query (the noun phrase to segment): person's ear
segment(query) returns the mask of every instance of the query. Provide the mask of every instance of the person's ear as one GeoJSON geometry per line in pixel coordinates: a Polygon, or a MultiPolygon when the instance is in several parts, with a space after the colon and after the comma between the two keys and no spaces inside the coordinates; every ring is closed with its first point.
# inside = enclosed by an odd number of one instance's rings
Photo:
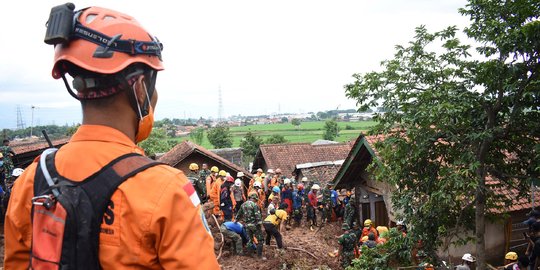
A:
{"type": "Polygon", "coordinates": [[[134,86],[135,95],[137,99],[139,104],[142,106],[147,96],[146,87],[144,79],[144,75],[142,75],[135,81],[134,86]]]}

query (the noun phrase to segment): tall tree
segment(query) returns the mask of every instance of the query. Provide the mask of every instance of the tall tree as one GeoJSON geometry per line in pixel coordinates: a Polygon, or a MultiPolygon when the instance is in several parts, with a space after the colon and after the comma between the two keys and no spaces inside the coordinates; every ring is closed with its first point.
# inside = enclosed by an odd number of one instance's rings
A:
{"type": "Polygon", "coordinates": [[[326,140],[334,140],[339,134],[340,129],[338,123],[334,120],[327,120],[325,123],[324,127],[325,133],[324,131],[323,138],[326,140]]]}
{"type": "MultiPolygon", "coordinates": [[[[383,71],[355,75],[355,82],[346,86],[346,96],[356,99],[363,110],[372,107],[384,107],[386,112],[377,116],[378,124],[372,132],[385,134],[385,140],[376,144],[382,166],[375,166],[375,176],[398,186],[393,198],[394,205],[412,225],[411,236],[422,241],[424,250],[433,255],[439,246],[448,247],[453,236],[460,236],[459,232],[469,229],[475,230],[478,260],[477,269],[485,269],[485,216],[493,214],[493,209],[512,203],[490,189],[516,189],[525,195],[532,179],[539,176],[538,164],[540,129],[539,63],[538,59],[540,24],[538,20],[540,8],[537,1],[503,1],[471,0],[461,13],[471,16],[472,24],[465,32],[480,44],[476,49],[485,59],[471,60],[470,47],[461,43],[456,37],[457,28],[451,27],[439,32],[429,33],[424,26],[417,28],[415,39],[406,47],[397,45],[394,59],[382,62],[383,71]],[[491,187],[486,184],[489,178],[493,179],[491,187]]],[[[461,238],[461,243],[471,239],[461,238]]]]}
{"type": "Polygon", "coordinates": [[[223,125],[219,125],[217,126],[209,129],[207,135],[207,137],[209,141],[214,147],[215,148],[228,148],[232,147],[233,139],[232,140],[232,135],[229,129],[229,127],[223,125]]]}
{"type": "Polygon", "coordinates": [[[279,144],[286,143],[287,141],[284,136],[276,134],[268,138],[264,141],[264,144],[279,144]]]}
{"type": "Polygon", "coordinates": [[[250,130],[245,136],[240,143],[240,147],[243,148],[243,152],[247,159],[252,158],[254,157],[260,145],[263,141],[259,136],[255,136],[250,130]]]}
{"type": "Polygon", "coordinates": [[[190,137],[196,144],[201,145],[203,141],[204,137],[204,128],[200,127],[198,127],[194,129],[190,132],[190,137]]]}
{"type": "Polygon", "coordinates": [[[459,12],[469,17],[472,23],[464,30],[468,36],[481,44],[476,50],[488,60],[474,62],[473,72],[475,85],[481,89],[479,102],[483,118],[480,137],[475,146],[475,155],[477,163],[475,174],[478,184],[476,191],[476,230],[479,269],[485,269],[485,213],[489,195],[486,186],[486,177],[495,176],[509,188],[519,185],[523,191],[527,187],[527,181],[512,181],[516,180],[528,180],[539,175],[537,153],[540,134],[540,79],[540,61],[539,57],[540,45],[540,3],[536,0],[514,0],[504,1],[470,0],[468,5],[459,12]]]}
{"type": "Polygon", "coordinates": [[[297,130],[298,128],[301,124],[301,123],[300,119],[295,118],[291,120],[291,125],[292,123],[293,127],[294,125],[297,130]]]}

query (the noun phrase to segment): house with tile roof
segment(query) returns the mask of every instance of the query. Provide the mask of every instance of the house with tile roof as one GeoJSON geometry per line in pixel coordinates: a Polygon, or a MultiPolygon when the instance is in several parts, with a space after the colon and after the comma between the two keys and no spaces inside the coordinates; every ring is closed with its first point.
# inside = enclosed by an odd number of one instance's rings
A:
{"type": "MultiPolygon", "coordinates": [[[[392,192],[396,189],[387,183],[375,181],[369,170],[369,165],[373,162],[379,162],[377,158],[378,154],[374,147],[375,143],[384,139],[383,135],[367,136],[361,135],[354,143],[351,150],[333,180],[336,187],[354,190],[358,208],[360,210],[358,223],[368,218],[373,220],[376,226],[394,226],[396,221],[395,214],[391,200],[392,192]]],[[[518,190],[497,188],[497,180],[491,178],[486,182],[493,192],[512,200],[513,204],[509,206],[502,205],[496,211],[507,214],[506,219],[502,221],[486,222],[486,249],[487,259],[498,263],[502,263],[501,259],[507,251],[515,251],[522,255],[526,246],[522,233],[527,231],[528,227],[523,222],[533,206],[534,200],[534,207],[540,207],[540,190],[534,188],[529,197],[519,196],[518,190]]],[[[470,243],[464,246],[456,247],[450,247],[448,253],[454,262],[458,262],[464,253],[475,253],[476,247],[474,243],[470,243]]]]}
{"type": "MultiPolygon", "coordinates": [[[[34,159],[38,156],[46,149],[50,147],[48,143],[45,139],[38,139],[40,140],[26,141],[14,141],[10,142],[10,146],[15,153],[15,155],[12,160],[15,167],[21,168],[25,168],[31,164],[34,159]]],[[[52,140],[51,142],[55,148],[59,148],[64,145],[69,141],[69,138],[64,138],[60,139],[52,140]]]]}
{"type": "Polygon", "coordinates": [[[185,141],[178,144],[158,159],[159,161],[181,170],[187,174],[189,171],[189,164],[194,163],[198,163],[200,168],[203,163],[208,164],[208,169],[216,165],[220,170],[224,170],[230,173],[235,179],[238,172],[244,172],[244,180],[249,180],[252,176],[247,170],[240,166],[235,164],[213,152],[205,148],[190,141],[185,141]]]}
{"type": "MultiPolygon", "coordinates": [[[[345,159],[351,148],[352,142],[347,142],[343,143],[322,144],[298,143],[270,144],[260,145],[253,162],[253,170],[260,168],[266,171],[269,169],[275,170],[280,168],[284,176],[291,178],[299,170],[306,172],[308,168],[313,168],[322,166],[324,164],[315,164],[321,162],[325,163],[335,162],[345,159]],[[296,166],[300,164],[305,164],[298,168],[296,166]]],[[[316,181],[330,181],[334,176],[323,176],[319,173],[319,179],[312,179],[316,181]]],[[[336,166],[337,164],[332,163],[330,166],[336,166]]]]}

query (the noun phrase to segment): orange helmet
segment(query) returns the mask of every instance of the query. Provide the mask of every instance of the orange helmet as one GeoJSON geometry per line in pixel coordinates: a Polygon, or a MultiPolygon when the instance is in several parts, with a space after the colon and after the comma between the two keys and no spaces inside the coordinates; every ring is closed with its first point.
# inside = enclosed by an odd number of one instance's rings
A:
{"type": "Polygon", "coordinates": [[[150,35],[133,17],[116,11],[98,7],[92,7],[75,12],[73,29],[71,33],[71,37],[67,43],[55,44],[55,52],[52,76],[56,79],[61,78],[66,72],[61,63],[66,61],[91,72],[103,74],[113,74],[123,70],[131,64],[138,63],[144,64],[155,70],[163,70],[161,55],[162,46],[157,39],[150,35]]]}

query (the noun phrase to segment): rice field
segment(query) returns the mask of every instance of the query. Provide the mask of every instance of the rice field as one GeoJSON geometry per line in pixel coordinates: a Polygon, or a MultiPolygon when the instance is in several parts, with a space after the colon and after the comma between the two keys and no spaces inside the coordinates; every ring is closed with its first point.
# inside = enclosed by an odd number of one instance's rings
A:
{"type": "MultiPolygon", "coordinates": [[[[260,137],[264,140],[274,135],[283,135],[288,142],[306,142],[310,143],[323,138],[325,121],[316,121],[314,122],[302,122],[300,126],[296,127],[289,123],[268,124],[260,125],[252,125],[230,128],[233,138],[233,147],[239,147],[241,140],[248,132],[252,132],[255,135],[260,137]]],[[[359,122],[338,122],[340,129],[339,136],[335,139],[336,141],[343,142],[356,139],[361,133],[365,133],[370,128],[377,123],[373,121],[361,121],[359,122]]],[[[202,146],[208,149],[212,149],[213,147],[206,138],[206,132],[202,145],[202,146]]],[[[179,141],[190,140],[189,136],[186,137],[174,138],[179,141]]]]}

